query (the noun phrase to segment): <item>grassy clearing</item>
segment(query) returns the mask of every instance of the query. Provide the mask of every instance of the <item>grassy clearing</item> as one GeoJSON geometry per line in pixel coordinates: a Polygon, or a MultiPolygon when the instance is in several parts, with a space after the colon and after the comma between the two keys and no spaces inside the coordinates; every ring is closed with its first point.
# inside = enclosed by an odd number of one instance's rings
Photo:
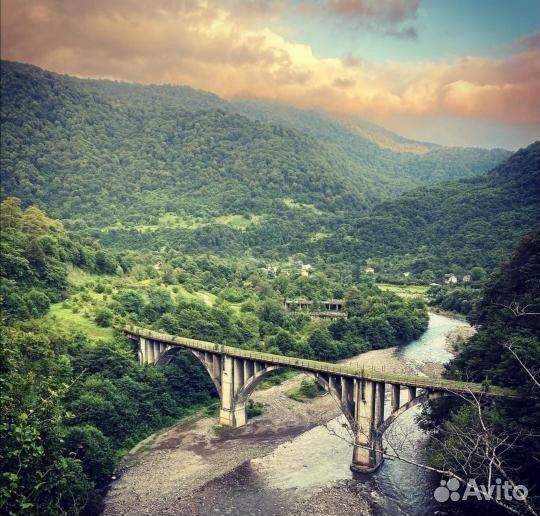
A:
{"type": "MultiPolygon", "coordinates": [[[[140,233],[157,231],[161,229],[184,229],[193,230],[213,224],[228,225],[240,230],[244,230],[250,226],[260,224],[264,217],[260,215],[251,215],[247,216],[239,214],[225,215],[212,218],[199,218],[187,216],[183,216],[172,213],[167,213],[160,216],[157,224],[137,224],[132,227],[140,233]]],[[[103,231],[109,231],[113,229],[130,231],[131,227],[123,224],[116,224],[104,228],[103,231]]]]}
{"type": "Polygon", "coordinates": [[[68,281],[70,284],[78,287],[85,286],[87,283],[102,280],[111,280],[118,279],[118,277],[113,275],[100,274],[100,275],[87,272],[77,267],[72,266],[68,270],[68,281]]]}
{"type": "Polygon", "coordinates": [[[397,294],[403,297],[409,298],[414,297],[421,298],[425,300],[427,297],[428,286],[420,285],[401,285],[385,283],[378,283],[377,285],[381,290],[385,291],[389,291],[397,294]]]}
{"type": "Polygon", "coordinates": [[[308,210],[318,215],[322,215],[323,213],[322,211],[312,204],[306,204],[298,202],[291,198],[283,198],[283,202],[287,207],[291,209],[304,210],[308,210]]]}
{"type": "Polygon", "coordinates": [[[200,219],[187,216],[180,216],[176,214],[172,213],[167,213],[159,217],[159,226],[173,227],[182,228],[195,229],[206,224],[200,219]]]}
{"type": "Polygon", "coordinates": [[[112,338],[113,334],[112,328],[103,328],[98,326],[91,320],[87,319],[78,313],[74,313],[68,308],[63,308],[61,303],[52,304],[49,312],[46,317],[54,322],[59,328],[71,331],[78,331],[83,332],[94,338],[100,338],[107,339],[112,338]]]}
{"type": "Polygon", "coordinates": [[[167,286],[167,287],[173,294],[179,297],[188,301],[202,301],[209,306],[213,306],[217,300],[217,296],[209,292],[203,291],[190,292],[181,285],[175,284],[167,286]],[[176,292],[174,294],[173,288],[176,292]]]}

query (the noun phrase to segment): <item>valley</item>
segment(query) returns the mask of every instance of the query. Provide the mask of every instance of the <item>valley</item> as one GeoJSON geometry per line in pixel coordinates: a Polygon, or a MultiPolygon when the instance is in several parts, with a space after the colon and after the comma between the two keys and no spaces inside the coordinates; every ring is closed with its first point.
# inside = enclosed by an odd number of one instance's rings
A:
{"type": "Polygon", "coordinates": [[[439,478],[476,473],[487,478],[484,457],[512,438],[512,453],[502,458],[515,480],[529,485],[535,502],[538,443],[529,431],[540,421],[534,379],[538,364],[538,224],[540,220],[540,141],[517,150],[452,147],[411,140],[361,118],[245,98],[228,99],[184,86],[149,85],[70,77],[21,63],[2,60],[1,308],[3,324],[0,359],[2,416],[0,511],[9,514],[253,514],[410,514],[428,516],[440,509],[431,496],[439,478]],[[427,400],[400,416],[411,433],[400,434],[397,422],[393,437],[411,436],[412,457],[432,472],[392,457],[392,444],[385,441],[386,460],[377,474],[363,479],[349,470],[351,450],[335,402],[301,375],[282,370],[265,378],[247,408],[248,424],[241,428],[222,428],[217,421],[218,392],[203,366],[189,351],[178,351],[166,364],[141,364],[134,344],[119,329],[128,324],[177,336],[214,342],[251,352],[327,362],[348,362],[381,370],[480,384],[483,393],[510,388],[517,399],[481,403],[482,421],[467,399],[449,395],[427,400]],[[470,434],[483,442],[466,460],[458,454],[470,434]]]}

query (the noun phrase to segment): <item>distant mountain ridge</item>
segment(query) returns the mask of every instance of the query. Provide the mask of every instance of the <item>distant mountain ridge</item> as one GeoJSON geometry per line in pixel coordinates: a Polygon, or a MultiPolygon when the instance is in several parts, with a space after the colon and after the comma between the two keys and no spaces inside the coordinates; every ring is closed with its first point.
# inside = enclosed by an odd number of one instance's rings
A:
{"type": "Polygon", "coordinates": [[[320,140],[337,146],[348,155],[353,156],[360,168],[366,162],[378,169],[385,169],[388,174],[402,174],[414,177],[420,184],[472,176],[490,170],[513,153],[503,149],[487,149],[455,147],[447,147],[432,143],[410,140],[379,126],[356,117],[331,115],[315,110],[300,109],[277,103],[254,100],[237,99],[230,102],[238,111],[250,118],[287,126],[304,132],[320,140]]]}

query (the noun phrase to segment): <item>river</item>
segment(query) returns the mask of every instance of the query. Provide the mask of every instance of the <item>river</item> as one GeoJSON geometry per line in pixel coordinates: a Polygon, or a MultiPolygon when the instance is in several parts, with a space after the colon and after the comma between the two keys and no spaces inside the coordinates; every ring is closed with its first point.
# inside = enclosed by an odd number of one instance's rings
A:
{"type": "MultiPolygon", "coordinates": [[[[387,460],[375,474],[368,476],[353,474],[349,468],[352,453],[350,441],[344,421],[328,395],[305,404],[300,404],[286,398],[286,385],[254,393],[254,397],[265,404],[265,414],[242,429],[227,430],[210,437],[214,425],[208,417],[192,425],[173,428],[158,438],[130,467],[119,482],[115,482],[107,498],[105,514],[199,514],[264,515],[367,514],[423,516],[433,515],[437,509],[433,496],[434,480],[429,472],[398,460],[387,460]]],[[[400,349],[373,351],[355,358],[352,362],[366,361],[371,365],[403,368],[423,374],[423,364],[443,364],[451,358],[446,343],[448,333],[468,324],[442,315],[430,314],[429,328],[419,339],[400,349]]],[[[415,418],[422,407],[416,407],[404,413],[387,432],[387,445],[398,445],[402,454],[413,460],[422,461],[424,435],[415,423],[415,418]]]]}

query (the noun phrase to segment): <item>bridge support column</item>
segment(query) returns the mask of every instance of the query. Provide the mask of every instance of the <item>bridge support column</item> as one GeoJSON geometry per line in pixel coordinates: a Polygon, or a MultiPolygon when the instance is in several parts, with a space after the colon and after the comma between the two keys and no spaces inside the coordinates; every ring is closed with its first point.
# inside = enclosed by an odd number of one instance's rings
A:
{"type": "Polygon", "coordinates": [[[358,387],[355,393],[356,410],[355,433],[355,444],[351,469],[356,472],[363,473],[370,473],[375,471],[382,463],[382,452],[376,452],[375,449],[380,450],[382,445],[382,436],[377,431],[377,429],[384,419],[384,402],[385,384],[366,380],[358,381],[358,387]]]}
{"type": "Polygon", "coordinates": [[[222,358],[221,393],[220,424],[228,426],[237,427],[244,426],[247,421],[247,417],[245,403],[236,403],[235,399],[237,391],[243,384],[243,369],[244,365],[242,360],[225,355],[222,358]]]}
{"type": "Polygon", "coordinates": [[[413,401],[416,396],[416,387],[412,386],[409,386],[408,389],[408,401],[413,401]]]}

